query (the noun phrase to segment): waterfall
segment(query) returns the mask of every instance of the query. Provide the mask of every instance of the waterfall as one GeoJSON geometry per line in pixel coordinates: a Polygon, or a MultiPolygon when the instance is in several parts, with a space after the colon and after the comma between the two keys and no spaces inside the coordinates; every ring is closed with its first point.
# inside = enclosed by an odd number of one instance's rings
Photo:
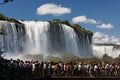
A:
{"type": "Polygon", "coordinates": [[[24,46],[25,47],[24,50],[26,53],[35,54],[40,54],[38,53],[44,54],[48,53],[48,46],[49,48],[48,41],[48,36],[47,38],[48,32],[47,32],[49,28],[50,27],[48,22],[44,22],[38,21],[39,22],[30,21],[26,21],[22,23],[26,24],[25,25],[26,35],[26,42],[24,46]]]}
{"type": "Polygon", "coordinates": [[[77,56],[82,57],[91,57],[93,53],[92,52],[92,36],[86,34],[75,29],[70,27],[70,26],[63,24],[54,23],[50,23],[46,21],[19,21],[23,24],[18,24],[5,21],[0,21],[0,27],[2,31],[6,33],[6,35],[0,35],[0,41],[2,49],[3,49],[8,53],[13,55],[16,54],[51,54],[51,55],[65,53],[71,53],[77,56]]]}
{"type": "Polygon", "coordinates": [[[80,55],[79,50],[78,44],[77,41],[77,36],[74,30],[75,29],[73,29],[66,25],[62,25],[64,33],[65,39],[65,44],[66,42],[65,49],[66,47],[66,52],[74,53],[76,55],[80,55]]]}
{"type": "Polygon", "coordinates": [[[119,56],[120,54],[120,46],[118,45],[93,45],[93,50],[94,50],[93,54],[98,57],[102,57],[104,54],[108,54],[106,55],[110,56],[114,58],[119,56]]]}
{"type": "Polygon", "coordinates": [[[5,51],[4,50],[7,52],[17,54],[20,50],[21,52],[22,47],[22,43],[20,42],[24,42],[21,40],[25,39],[23,37],[24,30],[21,28],[23,28],[22,25],[18,25],[14,23],[12,23],[5,21],[0,21],[0,28],[1,32],[5,33],[2,35],[1,35],[0,39],[1,37],[0,43],[1,41],[1,50],[5,51]]]}

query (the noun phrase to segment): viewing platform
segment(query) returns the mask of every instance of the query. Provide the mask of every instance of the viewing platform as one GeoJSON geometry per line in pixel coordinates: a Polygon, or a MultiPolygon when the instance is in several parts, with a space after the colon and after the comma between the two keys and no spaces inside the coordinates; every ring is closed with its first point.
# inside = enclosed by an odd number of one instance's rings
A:
{"type": "Polygon", "coordinates": [[[40,79],[45,80],[120,80],[120,77],[108,76],[99,76],[95,77],[83,76],[51,76],[51,78],[48,77],[47,79],[47,77],[43,78],[36,78],[31,80],[42,80],[40,79]]]}

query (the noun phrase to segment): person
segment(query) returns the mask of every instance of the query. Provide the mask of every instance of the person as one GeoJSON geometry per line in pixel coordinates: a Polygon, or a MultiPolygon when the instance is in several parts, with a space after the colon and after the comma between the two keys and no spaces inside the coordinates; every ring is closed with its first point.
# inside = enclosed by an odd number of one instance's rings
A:
{"type": "Polygon", "coordinates": [[[81,69],[82,67],[80,62],[78,65],[78,75],[81,75],[81,69]]]}
{"type": "Polygon", "coordinates": [[[20,75],[23,76],[24,76],[25,70],[24,72],[25,65],[23,61],[21,60],[19,63],[19,67],[20,75]]]}
{"type": "Polygon", "coordinates": [[[55,75],[55,64],[53,62],[51,66],[52,68],[52,74],[55,75]]]}
{"type": "Polygon", "coordinates": [[[35,62],[33,62],[32,65],[32,71],[34,74],[35,68],[36,70],[35,62]]]}
{"type": "Polygon", "coordinates": [[[48,60],[47,67],[47,77],[50,78],[51,78],[51,64],[48,60]]]}
{"type": "Polygon", "coordinates": [[[105,67],[105,75],[108,76],[109,76],[110,66],[110,64],[106,64],[105,67]]]}
{"type": "Polygon", "coordinates": [[[89,76],[92,77],[94,76],[94,67],[93,63],[90,63],[89,70],[89,76]]]}
{"type": "Polygon", "coordinates": [[[97,69],[98,71],[98,67],[96,63],[94,66],[94,75],[97,76],[97,71],[98,73],[97,69]]]}
{"type": "Polygon", "coordinates": [[[73,68],[73,74],[76,75],[77,73],[77,65],[78,64],[74,63],[73,68]]]}
{"type": "Polygon", "coordinates": [[[65,76],[66,73],[66,64],[65,62],[63,66],[64,74],[65,76]]]}
{"type": "Polygon", "coordinates": [[[69,73],[68,75],[72,75],[72,64],[69,64],[68,66],[69,70],[68,74],[69,73]]]}

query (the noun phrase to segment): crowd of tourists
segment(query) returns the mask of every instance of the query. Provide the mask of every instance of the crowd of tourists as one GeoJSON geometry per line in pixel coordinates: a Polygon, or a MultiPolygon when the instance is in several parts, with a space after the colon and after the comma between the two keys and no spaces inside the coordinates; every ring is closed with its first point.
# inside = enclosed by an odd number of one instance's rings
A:
{"type": "Polygon", "coordinates": [[[97,76],[120,76],[120,64],[105,63],[103,62],[95,64],[97,63],[88,63],[90,64],[82,63],[77,63],[70,61],[72,62],[67,63],[61,62],[56,62],[58,63],[47,61],[48,62],[29,61],[23,61],[21,60],[17,61],[12,59],[10,60],[5,60],[1,59],[0,62],[0,76],[5,76],[6,73],[5,73],[4,69],[6,67],[8,68],[6,69],[5,70],[7,70],[7,74],[8,73],[14,76],[16,75],[23,76],[28,76],[32,77],[31,76],[43,77],[60,76],[90,76],[88,77],[97,76]]]}

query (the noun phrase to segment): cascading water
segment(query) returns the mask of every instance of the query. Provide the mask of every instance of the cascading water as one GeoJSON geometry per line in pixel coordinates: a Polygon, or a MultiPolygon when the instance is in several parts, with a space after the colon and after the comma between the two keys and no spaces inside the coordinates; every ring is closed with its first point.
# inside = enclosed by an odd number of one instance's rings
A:
{"type": "Polygon", "coordinates": [[[24,31],[25,32],[22,26],[23,25],[19,25],[5,21],[0,21],[0,29],[2,33],[3,31],[3,34],[1,36],[1,41],[0,39],[1,45],[0,46],[2,51],[5,51],[9,53],[9,54],[12,53],[17,54],[20,50],[21,52],[22,47],[22,43],[24,38],[23,39],[24,35],[24,31]]]}
{"type": "Polygon", "coordinates": [[[120,45],[104,45],[106,44],[102,45],[103,44],[99,45],[93,45],[93,50],[94,50],[93,54],[98,57],[102,57],[104,54],[108,54],[106,55],[110,56],[114,58],[119,56],[120,54],[120,45]]]}
{"type": "Polygon", "coordinates": [[[80,55],[79,52],[80,52],[79,49],[77,41],[77,36],[75,32],[73,31],[75,30],[65,25],[62,25],[64,33],[65,39],[66,46],[65,44],[66,48],[66,52],[68,52],[68,51],[72,53],[75,53],[76,55],[80,55]]]}
{"type": "Polygon", "coordinates": [[[53,54],[68,53],[72,53],[76,55],[76,56],[85,57],[91,57],[92,55],[92,45],[91,47],[92,41],[92,36],[86,34],[82,32],[80,32],[71,27],[64,24],[56,24],[47,22],[39,21],[21,21],[22,24],[20,25],[17,24],[4,21],[0,21],[0,25],[2,32],[4,32],[7,34],[5,35],[0,35],[1,39],[0,40],[2,49],[4,49],[7,53],[16,54],[53,54]]]}
{"type": "Polygon", "coordinates": [[[48,32],[47,32],[49,28],[50,27],[48,22],[42,22],[38,21],[40,22],[28,21],[24,21],[26,22],[22,22],[25,24],[26,36],[26,42],[24,46],[25,47],[24,50],[26,53],[35,54],[40,54],[38,53],[44,54],[48,53],[48,46],[49,48],[48,42],[49,40],[47,36],[48,34],[48,32]]]}

